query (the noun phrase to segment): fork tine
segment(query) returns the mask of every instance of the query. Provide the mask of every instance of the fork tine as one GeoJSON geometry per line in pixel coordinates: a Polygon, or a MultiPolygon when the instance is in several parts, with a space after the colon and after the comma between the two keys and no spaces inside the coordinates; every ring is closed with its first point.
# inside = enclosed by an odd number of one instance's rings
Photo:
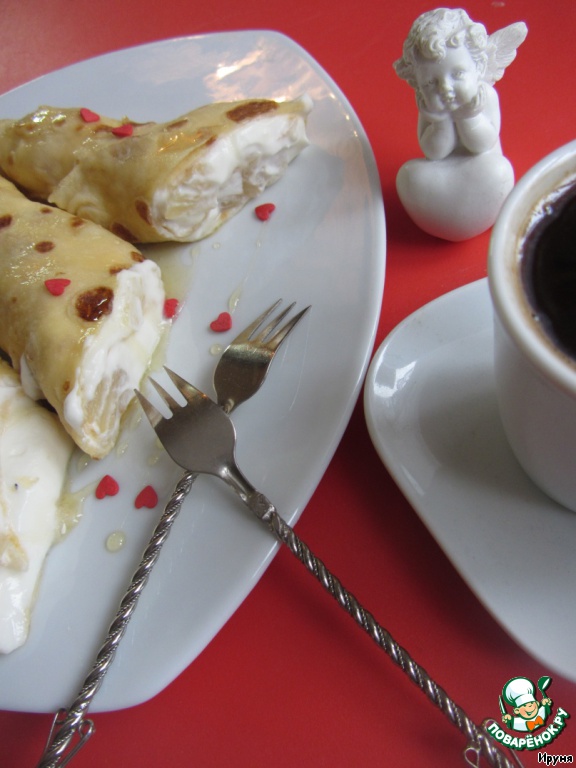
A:
{"type": "Polygon", "coordinates": [[[182,407],[161,385],[152,378],[148,378],[150,382],[173,414],[182,408],[182,407]]]}
{"type": "Polygon", "coordinates": [[[164,369],[178,390],[183,396],[187,402],[191,402],[200,394],[206,397],[202,392],[165,365],[164,369]]]}
{"type": "Polygon", "coordinates": [[[243,343],[250,340],[251,337],[265,321],[275,309],[279,306],[283,299],[279,299],[249,325],[233,340],[232,344],[243,343]]]}
{"type": "Polygon", "coordinates": [[[281,312],[263,329],[257,335],[254,340],[260,343],[265,343],[268,338],[289,313],[295,305],[293,301],[286,309],[281,312]]]}
{"type": "Polygon", "coordinates": [[[275,352],[286,337],[305,314],[310,310],[311,306],[309,305],[302,310],[289,321],[267,341],[267,347],[275,352]]]}
{"type": "Polygon", "coordinates": [[[134,391],[141,405],[143,410],[151,425],[154,428],[162,421],[163,417],[161,413],[137,390],[134,391]]]}

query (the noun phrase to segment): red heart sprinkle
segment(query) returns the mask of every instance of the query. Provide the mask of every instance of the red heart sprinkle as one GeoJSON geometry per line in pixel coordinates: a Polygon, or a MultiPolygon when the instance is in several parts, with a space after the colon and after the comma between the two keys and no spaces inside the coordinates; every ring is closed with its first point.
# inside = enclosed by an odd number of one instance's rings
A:
{"type": "Polygon", "coordinates": [[[104,475],[100,481],[96,489],[95,494],[98,499],[102,499],[107,496],[113,496],[117,494],[119,490],[119,484],[111,475],[104,475]]]}
{"type": "Polygon", "coordinates": [[[80,111],[81,118],[87,123],[96,122],[100,120],[100,116],[96,113],[86,108],[82,108],[80,111]]]}
{"type": "Polygon", "coordinates": [[[212,331],[219,332],[224,332],[228,330],[232,327],[232,319],[230,313],[226,312],[222,312],[215,320],[210,323],[210,327],[212,331]]]}
{"type": "Polygon", "coordinates": [[[112,134],[119,137],[125,137],[133,135],[133,127],[131,123],[125,123],[112,129],[112,134]]]}
{"type": "Polygon", "coordinates": [[[178,300],[174,298],[170,298],[165,300],[163,314],[166,319],[173,319],[176,315],[178,311],[179,305],[178,300]]]}
{"type": "Polygon", "coordinates": [[[265,221],[269,219],[271,215],[274,211],[276,207],[273,203],[263,203],[265,204],[258,205],[255,209],[255,214],[260,220],[265,221]]]}
{"type": "Polygon", "coordinates": [[[156,492],[152,486],[148,485],[140,491],[135,500],[135,507],[138,509],[145,507],[152,509],[158,504],[158,497],[156,492]]]}
{"type": "Polygon", "coordinates": [[[65,289],[72,282],[68,279],[62,278],[54,278],[52,279],[48,279],[44,281],[45,286],[50,293],[55,296],[61,296],[65,289]]]}

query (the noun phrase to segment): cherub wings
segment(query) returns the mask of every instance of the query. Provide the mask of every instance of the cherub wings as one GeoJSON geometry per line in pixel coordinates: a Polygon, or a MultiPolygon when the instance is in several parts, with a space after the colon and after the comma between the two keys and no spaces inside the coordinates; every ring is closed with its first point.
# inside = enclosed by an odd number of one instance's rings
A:
{"type": "Polygon", "coordinates": [[[498,30],[489,36],[487,50],[488,59],[486,73],[484,79],[491,85],[501,79],[505,70],[512,62],[516,56],[517,49],[525,39],[527,35],[527,25],[523,22],[518,22],[498,30]]]}

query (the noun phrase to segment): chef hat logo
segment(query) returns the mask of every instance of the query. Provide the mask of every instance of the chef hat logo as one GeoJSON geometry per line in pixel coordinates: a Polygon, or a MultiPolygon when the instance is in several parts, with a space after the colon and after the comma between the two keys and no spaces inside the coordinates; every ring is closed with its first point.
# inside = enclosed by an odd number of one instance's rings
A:
{"type": "Polygon", "coordinates": [[[503,698],[511,707],[519,707],[525,704],[536,700],[535,695],[535,684],[527,678],[523,677],[516,677],[507,682],[503,689],[503,698]]]}

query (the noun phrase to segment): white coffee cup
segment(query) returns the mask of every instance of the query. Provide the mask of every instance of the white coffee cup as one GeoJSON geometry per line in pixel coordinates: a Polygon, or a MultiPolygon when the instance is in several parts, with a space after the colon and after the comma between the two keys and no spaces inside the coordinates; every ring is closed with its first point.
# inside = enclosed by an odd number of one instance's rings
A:
{"type": "Polygon", "coordinates": [[[488,265],[489,285],[494,308],[495,376],[499,410],[506,434],[513,451],[526,472],[545,493],[571,510],[576,512],[576,361],[562,352],[534,318],[534,310],[524,291],[519,269],[523,243],[531,226],[546,202],[576,182],[576,140],[544,158],[519,181],[507,199],[494,226],[490,243],[488,265]]]}

